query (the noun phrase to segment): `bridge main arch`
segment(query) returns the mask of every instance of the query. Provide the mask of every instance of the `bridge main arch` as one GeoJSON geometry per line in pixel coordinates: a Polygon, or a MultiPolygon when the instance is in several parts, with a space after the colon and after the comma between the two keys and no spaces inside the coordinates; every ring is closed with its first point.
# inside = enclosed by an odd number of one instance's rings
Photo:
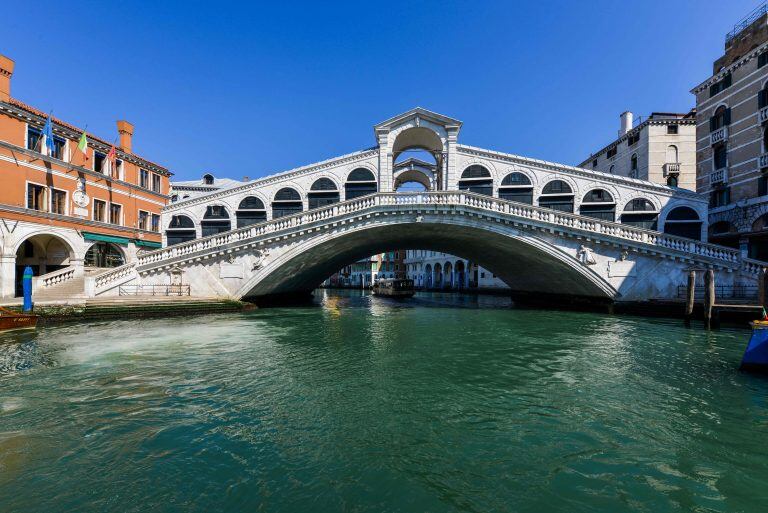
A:
{"type": "Polygon", "coordinates": [[[439,222],[420,222],[412,220],[392,221],[371,224],[313,238],[295,244],[288,250],[278,255],[243,284],[235,295],[246,298],[307,292],[316,288],[329,276],[345,265],[371,255],[395,249],[422,249],[450,253],[485,267],[509,284],[513,292],[586,298],[601,302],[611,302],[618,294],[615,288],[598,274],[580,262],[579,258],[543,239],[508,226],[488,223],[462,216],[439,222]]]}

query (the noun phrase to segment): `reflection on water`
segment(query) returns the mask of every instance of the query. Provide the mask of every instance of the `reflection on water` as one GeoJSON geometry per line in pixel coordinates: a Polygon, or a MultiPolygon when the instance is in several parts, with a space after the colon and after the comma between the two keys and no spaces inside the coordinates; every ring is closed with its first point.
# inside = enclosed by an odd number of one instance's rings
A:
{"type": "Polygon", "coordinates": [[[576,313],[513,310],[505,297],[422,294],[411,300],[377,298],[358,291],[344,293],[319,291],[315,306],[189,318],[98,323],[0,335],[0,511],[440,511],[762,511],[768,507],[768,461],[764,441],[768,434],[767,381],[735,371],[749,332],[686,330],[680,322],[576,313]]]}

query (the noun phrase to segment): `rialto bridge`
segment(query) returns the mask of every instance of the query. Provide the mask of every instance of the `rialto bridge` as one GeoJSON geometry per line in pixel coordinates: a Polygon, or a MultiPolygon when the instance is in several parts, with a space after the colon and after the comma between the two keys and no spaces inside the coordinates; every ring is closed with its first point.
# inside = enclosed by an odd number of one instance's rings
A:
{"type": "Polygon", "coordinates": [[[167,206],[162,214],[164,249],[138,255],[136,262],[87,278],[86,287],[88,296],[118,295],[126,285],[190,284],[193,295],[245,298],[310,291],[340,267],[371,254],[394,249],[425,249],[452,253],[482,265],[506,281],[514,293],[589,298],[601,301],[634,302],[677,297],[677,286],[685,282],[689,267],[716,269],[719,284],[754,284],[763,264],[743,258],[737,250],[700,242],[707,234],[707,202],[697,193],[647,182],[459,144],[460,121],[418,108],[375,125],[375,147],[263,178],[167,206]],[[422,191],[402,192],[400,185],[418,182],[422,191]],[[414,149],[424,158],[412,157],[414,149]]]}

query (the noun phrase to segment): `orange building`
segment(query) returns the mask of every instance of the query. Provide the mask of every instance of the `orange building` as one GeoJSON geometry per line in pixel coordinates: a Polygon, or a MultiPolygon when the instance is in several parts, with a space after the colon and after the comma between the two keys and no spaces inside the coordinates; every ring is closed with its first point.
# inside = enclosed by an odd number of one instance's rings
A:
{"type": "Polygon", "coordinates": [[[88,273],[98,273],[100,268],[118,266],[132,261],[139,252],[161,247],[160,211],[168,202],[170,172],[164,167],[136,155],[132,147],[133,125],[126,121],[116,121],[119,138],[114,154],[110,155],[112,137],[100,137],[86,133],[87,145],[84,153],[77,148],[84,130],[52,117],[52,143],[42,136],[48,115],[11,97],[11,80],[14,69],[14,61],[0,54],[0,235],[2,239],[0,262],[0,292],[3,298],[18,295],[21,272],[26,265],[31,266],[36,276],[66,275],[65,280],[83,282],[88,273]]]}

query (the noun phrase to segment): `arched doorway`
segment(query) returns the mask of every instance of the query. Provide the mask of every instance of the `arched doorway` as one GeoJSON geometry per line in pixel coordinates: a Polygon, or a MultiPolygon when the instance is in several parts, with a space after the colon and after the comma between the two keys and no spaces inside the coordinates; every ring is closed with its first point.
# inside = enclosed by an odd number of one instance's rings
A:
{"type": "Polygon", "coordinates": [[[294,188],[286,187],[281,189],[276,193],[272,203],[272,218],[275,219],[296,214],[303,211],[303,206],[300,194],[294,188]]]}
{"type": "Polygon", "coordinates": [[[433,287],[436,289],[441,289],[443,285],[443,279],[442,268],[441,264],[438,263],[434,265],[434,272],[433,287]]]}
{"type": "Polygon", "coordinates": [[[569,184],[562,180],[552,180],[543,187],[542,192],[539,197],[539,206],[563,212],[573,213],[574,209],[574,194],[572,189],[569,184]]]}
{"type": "Polygon", "coordinates": [[[345,184],[345,200],[348,200],[367,195],[377,193],[377,182],[373,172],[365,168],[356,168],[348,175],[345,184]]]}
{"type": "Polygon", "coordinates": [[[338,202],[340,197],[338,189],[333,181],[325,177],[323,177],[316,180],[312,185],[308,194],[308,209],[313,209],[318,208],[338,202]]]}
{"type": "Polygon", "coordinates": [[[166,236],[167,246],[170,246],[190,241],[196,239],[196,234],[194,222],[188,216],[180,215],[175,215],[172,218],[166,231],[166,236]]]}
{"type": "Polygon", "coordinates": [[[664,233],[701,241],[701,230],[702,222],[696,212],[691,207],[681,206],[671,210],[667,216],[664,225],[664,233]]]}
{"type": "Polygon", "coordinates": [[[433,280],[432,271],[432,267],[430,264],[426,264],[424,271],[425,280],[424,287],[428,289],[432,288],[433,280]]]}
{"type": "Polygon", "coordinates": [[[118,267],[125,264],[126,260],[122,250],[116,244],[105,242],[96,242],[90,247],[86,253],[84,263],[85,267],[104,268],[109,268],[118,267]]]}
{"type": "Polygon", "coordinates": [[[446,262],[444,266],[444,272],[443,270],[444,277],[443,281],[444,285],[444,288],[448,289],[452,289],[454,287],[453,278],[453,266],[451,262],[446,262]]]}
{"type": "Polygon", "coordinates": [[[657,230],[658,212],[652,203],[648,199],[642,198],[638,198],[629,201],[625,206],[621,216],[621,223],[636,226],[642,228],[653,230],[657,230]]]}
{"type": "Polygon", "coordinates": [[[16,250],[15,265],[16,272],[15,281],[15,295],[18,297],[22,296],[22,278],[25,267],[30,266],[34,276],[39,276],[68,267],[71,263],[74,253],[69,244],[63,239],[57,236],[49,234],[38,234],[30,237],[23,241],[16,250]]]}
{"type": "Polygon", "coordinates": [[[493,196],[493,180],[489,170],[481,165],[476,164],[468,167],[464,170],[458,183],[459,189],[479,194],[493,196]]]}
{"type": "Polygon", "coordinates": [[[265,221],[267,217],[265,206],[261,199],[253,196],[248,196],[241,201],[236,212],[235,211],[236,217],[237,227],[240,228],[265,221]]]}
{"type": "Polygon", "coordinates": [[[603,189],[592,189],[584,197],[579,210],[581,215],[611,222],[615,221],[615,210],[616,204],[611,194],[607,191],[603,189]]]}
{"type": "Polygon", "coordinates": [[[456,277],[456,286],[459,290],[463,290],[466,286],[466,267],[464,261],[460,260],[456,262],[456,267],[455,271],[456,277]]]}
{"type": "Polygon", "coordinates": [[[430,168],[432,176],[431,184],[424,184],[428,190],[441,190],[443,186],[441,174],[445,161],[445,151],[442,139],[434,130],[421,126],[415,126],[407,129],[398,134],[392,146],[392,170],[393,182],[401,167],[416,164],[430,168]]]}
{"type": "Polygon", "coordinates": [[[505,176],[500,185],[498,195],[500,199],[533,205],[533,188],[530,179],[522,173],[518,172],[512,172],[505,176]]]}
{"type": "Polygon", "coordinates": [[[395,165],[393,176],[394,180],[393,189],[396,192],[421,192],[435,189],[436,179],[436,164],[428,162],[426,159],[433,160],[431,154],[421,151],[420,153],[424,154],[424,158],[409,158],[395,165]]]}
{"type": "Polygon", "coordinates": [[[211,205],[207,207],[202,222],[201,220],[202,237],[205,237],[229,231],[231,230],[231,224],[230,217],[225,207],[221,205],[211,205]]]}

